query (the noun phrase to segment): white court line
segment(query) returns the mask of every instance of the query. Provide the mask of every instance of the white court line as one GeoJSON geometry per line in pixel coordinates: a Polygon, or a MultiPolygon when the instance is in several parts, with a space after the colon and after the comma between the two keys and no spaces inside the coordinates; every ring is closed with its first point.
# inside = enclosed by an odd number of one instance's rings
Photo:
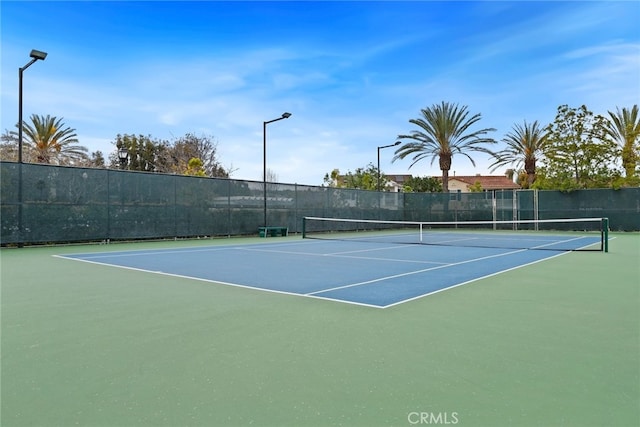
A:
{"type": "MultiPolygon", "coordinates": [[[[570,251],[563,252],[544,258],[479,277],[430,292],[383,306],[321,296],[317,294],[334,290],[368,284],[389,279],[448,267],[526,251],[529,249],[521,249],[505,253],[473,259],[456,263],[442,263],[443,265],[417,271],[334,288],[324,290],[306,294],[291,292],[227,282],[149,270],[100,262],[82,258],[75,258],[74,256],[86,256],[87,254],[77,254],[53,255],[53,257],[130,270],[188,279],[204,282],[280,294],[324,300],[372,308],[383,309],[395,306],[467,284],[483,279],[570,253],[570,251]]],[[[91,258],[104,257],[109,258],[136,255],[151,255],[159,253],[181,253],[215,251],[233,249],[243,249],[248,250],[247,246],[257,247],[267,244],[271,247],[277,246],[281,247],[314,244],[322,244],[323,241],[301,241],[274,243],[270,242],[258,243],[241,246],[236,244],[202,248],[196,247],[177,249],[173,250],[157,249],[131,250],[115,252],[103,252],[91,254],[91,258]]],[[[319,256],[333,256],[340,257],[339,253],[323,255],[312,253],[308,255],[319,256]]],[[[582,248],[592,246],[597,243],[586,244],[582,248]]],[[[360,257],[364,259],[376,260],[377,258],[360,257]]],[[[581,236],[574,239],[586,238],[591,236],[581,236]]],[[[610,241],[616,237],[610,237],[610,241]]],[[[397,245],[390,248],[397,248],[397,245]]]]}
{"type": "Polygon", "coordinates": [[[324,253],[319,254],[317,253],[307,253],[288,251],[274,251],[269,249],[265,249],[258,247],[239,247],[236,249],[241,249],[249,251],[272,252],[284,253],[295,254],[303,254],[323,256],[328,256],[344,254],[369,252],[376,251],[392,249],[397,249],[403,247],[407,247],[407,244],[396,244],[392,246],[388,246],[377,248],[362,249],[347,251],[324,253]]]}
{"type": "Polygon", "coordinates": [[[332,253],[316,253],[310,252],[288,251],[284,251],[255,248],[234,248],[236,249],[254,252],[273,253],[279,253],[291,255],[298,255],[316,257],[331,257],[344,258],[359,259],[377,261],[384,261],[423,264],[434,264],[443,265],[449,263],[421,260],[412,260],[395,258],[362,256],[344,255],[345,254],[367,252],[384,249],[396,249],[397,246],[382,248],[353,251],[349,251],[332,253]]]}
{"type": "Polygon", "coordinates": [[[476,281],[494,276],[510,271],[514,270],[548,260],[557,257],[568,254],[570,252],[562,252],[555,255],[536,260],[525,264],[519,265],[506,269],[498,271],[479,277],[471,279],[467,281],[456,284],[443,288],[432,291],[427,293],[403,300],[394,302],[394,303],[385,306],[381,306],[382,309],[387,308],[402,304],[403,303],[412,301],[428,296],[445,291],[471,283],[476,281]]]}
{"type": "MultiPolygon", "coordinates": [[[[566,240],[553,242],[542,245],[539,245],[531,248],[534,249],[543,248],[548,246],[552,246],[569,242],[582,239],[587,238],[587,236],[580,236],[578,237],[566,240]]],[[[595,242],[590,244],[589,244],[582,247],[582,248],[590,246],[598,243],[599,242],[595,242]]]]}
{"type": "MultiPolygon", "coordinates": [[[[520,238],[515,237],[495,236],[487,235],[485,236],[478,236],[462,238],[454,238],[443,240],[431,240],[433,241],[426,240],[426,244],[437,245],[467,241],[479,240],[480,241],[503,241],[507,242],[516,241],[521,242],[523,241],[545,243],[538,245],[526,249],[533,249],[542,248],[548,246],[558,245],[582,239],[589,239],[596,238],[593,236],[585,236],[583,235],[571,238],[560,238],[560,236],[523,236],[520,238]]],[[[500,248],[498,245],[496,248],[500,248]]],[[[597,242],[591,243],[596,244],[597,242]]]]}
{"type": "Polygon", "coordinates": [[[326,256],[338,258],[342,258],[357,259],[377,261],[386,261],[406,263],[423,264],[449,265],[451,263],[431,261],[421,260],[412,260],[393,258],[368,257],[366,256],[341,255],[327,254],[326,256]]]}
{"type": "Polygon", "coordinates": [[[187,279],[214,284],[247,289],[285,295],[325,300],[353,305],[364,306],[366,307],[380,309],[385,307],[378,305],[330,298],[293,292],[283,291],[270,288],[266,288],[216,280],[202,278],[158,271],[149,270],[138,268],[106,263],[79,258],[73,258],[60,255],[53,255],[53,257],[74,261],[84,262],[86,263],[118,268],[128,270],[179,278],[183,279],[187,279]]]}
{"type": "MultiPolygon", "coordinates": [[[[388,308],[425,297],[431,295],[452,289],[461,286],[486,278],[487,278],[510,271],[545,261],[571,253],[571,251],[562,251],[552,256],[546,257],[533,261],[495,272],[463,282],[453,285],[420,295],[393,303],[385,306],[381,306],[381,308],[388,308]]],[[[598,243],[590,243],[577,249],[580,249],[589,247],[598,243]]],[[[582,236],[578,238],[584,238],[590,236],[582,236]]],[[[613,237],[608,240],[616,239],[613,237]]]]}
{"type": "Polygon", "coordinates": [[[141,256],[161,254],[176,254],[215,251],[220,251],[232,249],[243,249],[249,246],[259,246],[263,245],[276,246],[285,246],[306,245],[314,242],[287,242],[277,243],[265,242],[263,243],[252,243],[245,245],[240,244],[222,245],[215,245],[204,247],[190,247],[171,249],[142,249],[116,250],[108,252],[82,253],[76,253],[60,255],[52,255],[55,257],[78,259],[76,257],[82,256],[82,259],[103,258],[107,258],[129,256],[141,256]]]}
{"type": "Polygon", "coordinates": [[[107,252],[103,252],[87,254],[88,253],[76,254],[54,255],[52,256],[73,259],[84,259],[105,258],[128,257],[142,256],[166,254],[192,253],[225,250],[227,250],[231,247],[211,247],[213,248],[189,249],[188,248],[182,249],[169,250],[159,249],[127,251],[107,252]],[[76,258],[81,257],[83,258],[76,258]]]}
{"type": "Polygon", "coordinates": [[[369,252],[383,250],[393,249],[397,249],[401,247],[412,247],[405,244],[396,244],[392,246],[387,246],[379,248],[364,249],[347,251],[335,252],[324,254],[328,256],[333,256],[346,254],[357,253],[369,252]]]}
{"type": "Polygon", "coordinates": [[[443,265],[415,271],[388,276],[375,279],[332,288],[327,289],[306,294],[304,295],[313,295],[331,291],[349,288],[383,281],[395,278],[418,274],[428,271],[451,267],[483,260],[504,256],[526,251],[525,249],[524,249],[483,257],[467,260],[455,263],[451,263],[443,265]]]}

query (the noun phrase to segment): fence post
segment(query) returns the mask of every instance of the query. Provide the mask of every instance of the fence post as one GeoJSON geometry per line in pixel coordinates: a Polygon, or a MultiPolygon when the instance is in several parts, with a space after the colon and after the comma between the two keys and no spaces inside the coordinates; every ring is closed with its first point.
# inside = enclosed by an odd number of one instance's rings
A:
{"type": "Polygon", "coordinates": [[[106,231],[106,235],[105,244],[110,242],[111,231],[110,227],[111,219],[111,210],[110,206],[111,202],[110,191],[111,191],[110,186],[111,171],[107,168],[107,198],[106,202],[107,214],[106,222],[107,221],[106,227],[107,233],[106,231]]]}
{"type": "MultiPolygon", "coordinates": [[[[22,248],[24,245],[24,236],[23,229],[24,231],[23,218],[23,163],[20,161],[18,164],[18,244],[18,248],[22,248]]],[[[19,125],[22,126],[22,124],[19,125]]]]}

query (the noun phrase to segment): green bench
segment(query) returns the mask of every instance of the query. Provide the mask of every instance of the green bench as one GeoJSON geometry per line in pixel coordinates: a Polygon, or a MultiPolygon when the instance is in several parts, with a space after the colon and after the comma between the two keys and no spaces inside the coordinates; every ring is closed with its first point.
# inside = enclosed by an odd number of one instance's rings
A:
{"type": "Polygon", "coordinates": [[[288,227],[274,226],[270,226],[266,227],[259,227],[259,237],[267,237],[288,236],[288,227]]]}

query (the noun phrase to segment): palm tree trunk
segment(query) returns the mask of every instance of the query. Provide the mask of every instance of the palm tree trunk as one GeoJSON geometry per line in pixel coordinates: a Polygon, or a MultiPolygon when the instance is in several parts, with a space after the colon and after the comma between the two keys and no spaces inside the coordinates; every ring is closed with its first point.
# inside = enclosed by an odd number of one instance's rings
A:
{"type": "Polygon", "coordinates": [[[36,158],[36,162],[38,163],[49,164],[50,162],[50,156],[47,155],[41,152],[39,152],[36,158]]]}
{"type": "Polygon", "coordinates": [[[536,161],[535,158],[531,158],[533,159],[526,159],[525,162],[525,170],[527,174],[527,188],[531,188],[532,185],[535,180],[536,161]]]}
{"type": "Polygon", "coordinates": [[[451,165],[451,161],[452,155],[449,153],[441,153],[439,156],[439,160],[440,168],[442,172],[442,186],[444,194],[449,192],[448,184],[449,178],[449,172],[451,165]]]}
{"type": "Polygon", "coordinates": [[[443,169],[442,170],[442,184],[443,192],[445,193],[449,192],[448,185],[449,178],[448,171],[449,170],[443,169]]]}

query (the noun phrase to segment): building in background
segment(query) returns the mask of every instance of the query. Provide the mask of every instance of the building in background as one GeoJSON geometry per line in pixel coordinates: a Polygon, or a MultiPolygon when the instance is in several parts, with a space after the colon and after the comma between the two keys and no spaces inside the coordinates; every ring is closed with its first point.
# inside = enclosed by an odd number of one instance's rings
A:
{"type": "Polygon", "coordinates": [[[408,180],[412,178],[412,175],[408,174],[401,175],[389,174],[390,175],[385,174],[385,176],[388,181],[386,186],[389,192],[402,192],[404,185],[408,180]]]}
{"type": "Polygon", "coordinates": [[[502,190],[511,190],[520,189],[520,186],[504,175],[498,176],[485,176],[478,174],[474,176],[449,176],[449,192],[456,192],[489,191],[502,190]]]}

